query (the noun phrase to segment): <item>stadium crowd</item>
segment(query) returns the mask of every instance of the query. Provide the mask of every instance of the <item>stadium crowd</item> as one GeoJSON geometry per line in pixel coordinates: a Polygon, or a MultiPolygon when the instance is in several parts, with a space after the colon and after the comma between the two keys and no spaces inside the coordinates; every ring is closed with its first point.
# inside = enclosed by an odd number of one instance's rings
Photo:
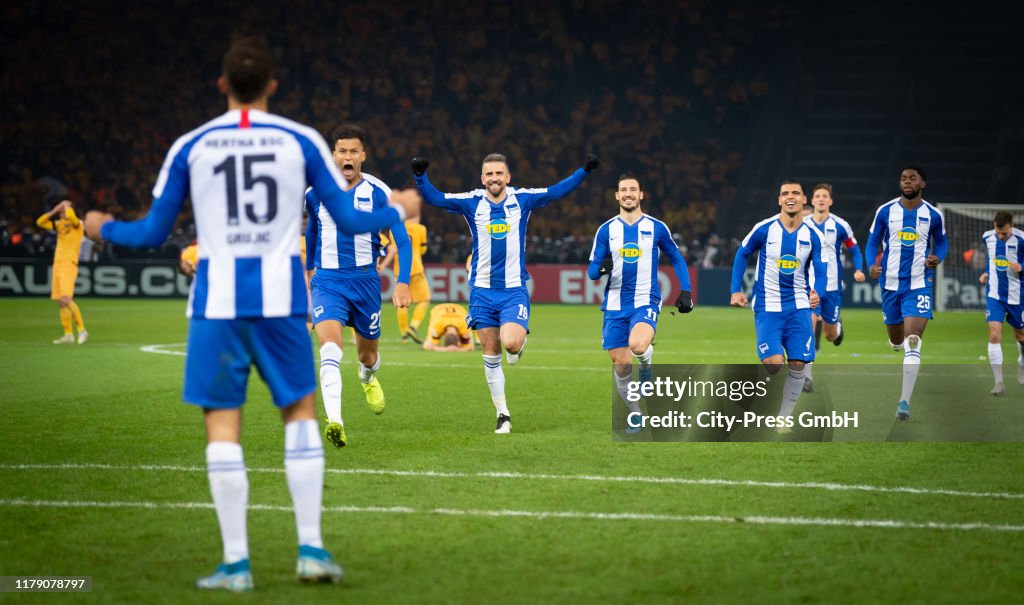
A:
{"type": "MultiPolygon", "coordinates": [[[[753,105],[769,91],[754,49],[793,24],[786,10],[756,3],[716,7],[697,0],[677,2],[640,1],[469,4],[453,10],[439,2],[376,3],[358,7],[302,2],[272,7],[231,1],[214,8],[199,0],[175,0],[175,22],[164,19],[164,7],[156,4],[98,4],[89,19],[72,19],[38,5],[14,4],[0,9],[5,21],[21,25],[17,48],[3,42],[8,63],[21,66],[0,81],[6,119],[0,122],[3,207],[0,213],[0,257],[52,255],[52,239],[34,227],[36,217],[61,199],[70,198],[79,209],[105,208],[124,218],[143,216],[170,137],[223,110],[209,91],[220,71],[219,58],[231,34],[271,31],[268,39],[277,56],[280,87],[271,109],[327,131],[339,122],[358,122],[369,131],[367,170],[397,187],[412,185],[408,162],[415,154],[431,157],[434,184],[448,192],[477,188],[479,159],[493,150],[509,156],[514,185],[533,187],[553,184],[578,167],[588,150],[605,160],[600,175],[569,199],[537,213],[529,228],[531,262],[584,262],[597,227],[617,210],[612,193],[615,175],[626,170],[640,174],[646,189],[645,209],[670,225],[689,262],[706,266],[728,265],[734,245],[713,239],[718,202],[732,198],[753,105]],[[57,31],[86,52],[72,52],[52,41],[57,31]],[[206,83],[193,84],[196,67],[209,76],[206,83]],[[175,23],[190,23],[186,40],[175,23]]],[[[469,252],[465,223],[456,216],[428,208],[423,218],[432,236],[427,261],[461,262],[469,252]]],[[[141,254],[169,258],[194,237],[190,219],[186,212],[167,245],[141,254]]],[[[140,252],[107,248],[102,254],[120,258],[140,252]]]]}

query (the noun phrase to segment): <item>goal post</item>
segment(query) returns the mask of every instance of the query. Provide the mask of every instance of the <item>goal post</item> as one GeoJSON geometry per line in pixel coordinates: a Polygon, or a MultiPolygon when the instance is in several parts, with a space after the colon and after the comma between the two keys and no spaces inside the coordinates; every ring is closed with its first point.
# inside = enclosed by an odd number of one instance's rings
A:
{"type": "Polygon", "coordinates": [[[938,204],[944,216],[949,249],[946,260],[937,267],[934,297],[936,311],[979,311],[985,308],[985,288],[977,281],[987,266],[987,257],[981,239],[983,233],[993,228],[993,219],[996,212],[1003,210],[1010,212],[1014,218],[1014,224],[1024,226],[1024,205],[1000,204],[938,204]]]}

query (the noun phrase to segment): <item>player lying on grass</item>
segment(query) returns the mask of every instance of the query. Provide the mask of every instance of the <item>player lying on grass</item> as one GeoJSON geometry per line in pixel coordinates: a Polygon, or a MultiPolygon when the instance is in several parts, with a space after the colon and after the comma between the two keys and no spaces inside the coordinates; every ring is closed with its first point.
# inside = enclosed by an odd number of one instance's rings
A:
{"type": "Polygon", "coordinates": [[[467,324],[467,310],[463,306],[452,303],[447,303],[433,307],[430,313],[429,324],[429,332],[422,346],[424,350],[443,352],[468,352],[474,349],[472,333],[467,324]]]}

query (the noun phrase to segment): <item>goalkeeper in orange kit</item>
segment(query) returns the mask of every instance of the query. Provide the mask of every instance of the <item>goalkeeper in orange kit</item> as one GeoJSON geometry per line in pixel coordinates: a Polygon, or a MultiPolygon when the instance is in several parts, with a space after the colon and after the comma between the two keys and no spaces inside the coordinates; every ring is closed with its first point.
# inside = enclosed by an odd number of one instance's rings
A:
{"type": "Polygon", "coordinates": [[[72,344],[76,342],[72,332],[72,319],[77,329],[77,344],[84,344],[88,337],[80,309],[73,300],[75,284],[77,278],[80,248],[84,233],[83,225],[74,212],[70,201],[65,200],[56,205],[52,210],[40,216],[35,223],[40,227],[57,233],[57,244],[53,261],[51,299],[58,301],[60,318],[64,333],[62,337],[54,340],[54,344],[72,344]]]}

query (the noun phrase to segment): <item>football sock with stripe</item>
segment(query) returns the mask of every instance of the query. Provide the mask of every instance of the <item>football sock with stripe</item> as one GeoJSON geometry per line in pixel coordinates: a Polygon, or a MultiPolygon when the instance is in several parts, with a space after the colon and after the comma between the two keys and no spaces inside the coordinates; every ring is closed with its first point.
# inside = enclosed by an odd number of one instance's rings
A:
{"type": "Polygon", "coordinates": [[[319,371],[321,391],[326,415],[329,421],[343,424],[342,417],[342,380],[340,370],[340,363],[343,357],[343,351],[336,343],[328,342],[321,346],[320,353],[320,367],[319,371]]]}
{"type": "Polygon", "coordinates": [[[1001,343],[988,343],[988,357],[994,376],[996,383],[1003,383],[1003,373],[1002,369],[1003,359],[1003,354],[1001,346],[1001,343]]]}
{"type": "Polygon", "coordinates": [[[905,349],[905,353],[903,365],[903,379],[901,400],[910,403],[920,368],[922,341],[921,337],[916,335],[911,335],[906,338],[904,343],[905,349]]]}
{"type": "Polygon", "coordinates": [[[381,364],[381,356],[378,351],[374,364],[370,367],[364,366],[360,361],[359,368],[359,377],[361,382],[366,383],[370,383],[379,369],[381,364]]]}
{"type": "Polygon", "coordinates": [[[650,365],[652,361],[654,350],[653,345],[649,345],[643,354],[639,355],[633,353],[633,357],[638,360],[640,364],[650,365]]]}
{"type": "Polygon", "coordinates": [[[613,366],[613,372],[616,388],[622,399],[631,412],[641,413],[639,402],[630,401],[628,388],[632,378],[632,372],[631,367],[622,367],[627,372],[623,375],[618,374],[619,366],[613,366]]]}
{"type": "Polygon", "coordinates": [[[308,419],[295,421],[285,425],[285,469],[289,488],[294,506],[299,545],[306,545],[322,549],[321,522],[321,512],[325,464],[323,447],[316,420],[308,419]]]}
{"type": "Polygon", "coordinates": [[[505,379],[501,363],[501,354],[497,355],[483,355],[485,370],[485,375],[493,403],[495,407],[497,415],[505,414],[510,416],[505,399],[505,379]]]}
{"type": "Polygon", "coordinates": [[[791,416],[801,394],[805,380],[804,369],[796,370],[790,367],[783,388],[783,395],[780,410],[780,416],[791,416]]]}
{"type": "Polygon", "coordinates": [[[229,564],[249,558],[246,521],[249,486],[241,445],[234,442],[216,441],[208,444],[206,450],[207,467],[211,493],[219,523],[222,538],[224,562],[229,564]]]}

